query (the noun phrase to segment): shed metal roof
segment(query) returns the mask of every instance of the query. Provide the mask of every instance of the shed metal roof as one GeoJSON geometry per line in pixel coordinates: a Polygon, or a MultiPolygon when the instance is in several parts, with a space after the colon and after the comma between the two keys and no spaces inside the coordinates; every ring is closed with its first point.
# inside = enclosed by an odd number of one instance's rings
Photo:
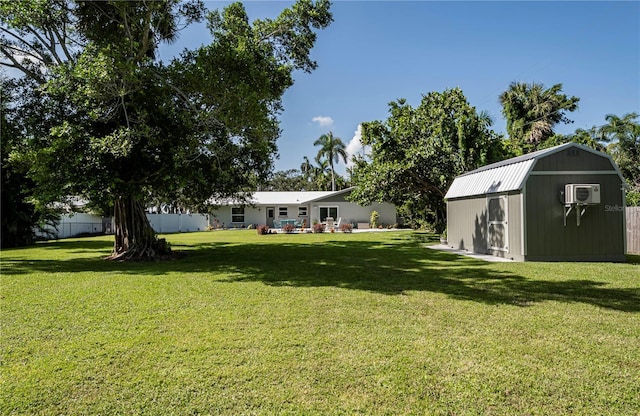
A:
{"type": "Polygon", "coordinates": [[[575,147],[610,159],[613,167],[624,182],[621,174],[610,156],[589,147],[576,143],[566,143],[561,145],[541,150],[485,166],[456,177],[444,198],[449,199],[473,196],[494,193],[498,193],[521,190],[538,160],[571,147],[575,147]]]}
{"type": "Polygon", "coordinates": [[[519,162],[494,168],[469,172],[469,173],[458,177],[454,180],[444,199],[449,199],[483,194],[507,192],[520,189],[525,180],[535,163],[535,159],[530,159],[519,162]]]}

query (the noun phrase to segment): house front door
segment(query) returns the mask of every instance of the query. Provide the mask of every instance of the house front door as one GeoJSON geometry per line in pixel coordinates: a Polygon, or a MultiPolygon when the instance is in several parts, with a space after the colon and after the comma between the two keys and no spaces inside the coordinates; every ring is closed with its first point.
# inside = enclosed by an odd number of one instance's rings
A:
{"type": "Polygon", "coordinates": [[[267,207],[266,210],[266,225],[271,228],[272,228],[274,224],[275,212],[275,207],[267,207]]]}

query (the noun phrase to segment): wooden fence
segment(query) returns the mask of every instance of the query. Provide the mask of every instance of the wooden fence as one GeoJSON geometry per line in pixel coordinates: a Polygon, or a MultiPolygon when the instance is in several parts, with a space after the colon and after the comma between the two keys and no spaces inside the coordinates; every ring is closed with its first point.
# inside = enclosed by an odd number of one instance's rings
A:
{"type": "Polygon", "coordinates": [[[627,253],[636,253],[640,254],[640,207],[626,207],[626,217],[627,239],[627,253]]]}

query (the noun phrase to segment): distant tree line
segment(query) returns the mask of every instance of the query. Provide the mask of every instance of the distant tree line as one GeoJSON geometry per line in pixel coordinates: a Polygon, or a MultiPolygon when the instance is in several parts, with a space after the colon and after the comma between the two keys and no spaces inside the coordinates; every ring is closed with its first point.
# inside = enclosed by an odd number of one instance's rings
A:
{"type": "Polygon", "coordinates": [[[315,158],[315,165],[311,162],[307,156],[303,156],[303,161],[299,169],[292,169],[275,172],[270,179],[263,184],[260,189],[275,191],[333,191],[343,189],[349,186],[349,181],[344,177],[335,172],[335,165],[341,161],[346,163],[348,157],[345,145],[341,138],[334,136],[332,131],[319,137],[314,143],[315,146],[321,146],[315,158]]]}

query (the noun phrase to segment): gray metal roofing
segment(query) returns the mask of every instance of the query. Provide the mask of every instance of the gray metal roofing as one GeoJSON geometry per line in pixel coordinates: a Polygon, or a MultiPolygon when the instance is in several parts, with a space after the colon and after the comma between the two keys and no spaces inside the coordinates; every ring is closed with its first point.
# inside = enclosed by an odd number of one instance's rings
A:
{"type": "Polygon", "coordinates": [[[275,205],[301,205],[322,200],[326,198],[348,192],[354,188],[348,188],[336,191],[263,191],[253,192],[248,198],[246,202],[238,199],[233,199],[211,200],[210,203],[221,206],[230,205],[275,205]]]}
{"type": "Polygon", "coordinates": [[[571,147],[577,147],[581,149],[610,159],[615,168],[615,164],[610,156],[589,147],[576,143],[566,143],[561,145],[541,150],[485,166],[456,177],[445,196],[445,199],[459,198],[493,193],[497,193],[521,190],[530,173],[534,167],[537,160],[571,147]]]}

